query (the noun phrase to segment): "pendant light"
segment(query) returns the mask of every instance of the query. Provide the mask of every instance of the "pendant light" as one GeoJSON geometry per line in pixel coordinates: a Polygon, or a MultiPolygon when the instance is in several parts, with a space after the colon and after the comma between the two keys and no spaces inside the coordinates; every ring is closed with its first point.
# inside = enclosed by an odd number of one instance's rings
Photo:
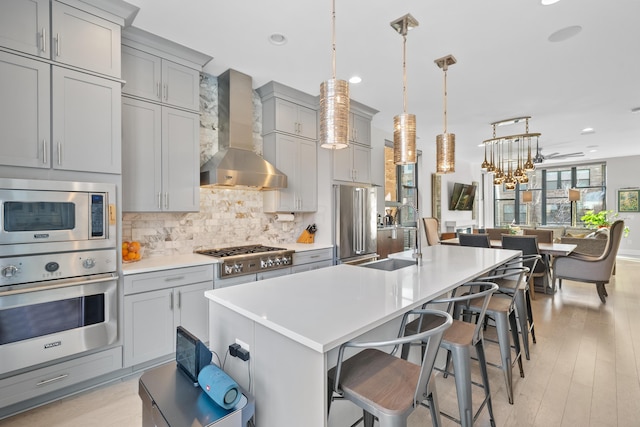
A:
{"type": "MultiPolygon", "coordinates": [[[[443,174],[455,172],[455,134],[447,133],[447,71],[449,66],[457,62],[453,55],[449,55],[435,60],[436,65],[443,70],[444,74],[444,130],[442,134],[437,135],[436,140],[436,173],[443,173],[443,174]]],[[[485,148],[485,164],[486,162],[486,146],[485,148]]]]}
{"type": "Polygon", "coordinates": [[[398,165],[415,164],[417,156],[416,149],[416,119],[415,115],[407,113],[406,65],[406,37],[409,30],[419,26],[419,22],[408,13],[402,17],[389,23],[397,32],[403,36],[403,113],[394,117],[394,163],[398,165]]]}
{"type": "Polygon", "coordinates": [[[342,149],[348,147],[349,123],[350,99],[348,82],[344,80],[340,80],[336,79],[336,42],[335,19],[335,0],[332,0],[332,78],[320,84],[320,143],[322,148],[331,149],[342,149]]]}

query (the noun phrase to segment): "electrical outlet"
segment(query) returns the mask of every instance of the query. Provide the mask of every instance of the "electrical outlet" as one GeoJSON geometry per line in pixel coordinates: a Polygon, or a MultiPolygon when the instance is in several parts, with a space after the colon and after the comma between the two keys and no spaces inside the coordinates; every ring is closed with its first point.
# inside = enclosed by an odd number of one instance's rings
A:
{"type": "Polygon", "coordinates": [[[246,343],[236,338],[235,341],[235,343],[239,345],[248,352],[250,352],[250,346],[246,343]]]}

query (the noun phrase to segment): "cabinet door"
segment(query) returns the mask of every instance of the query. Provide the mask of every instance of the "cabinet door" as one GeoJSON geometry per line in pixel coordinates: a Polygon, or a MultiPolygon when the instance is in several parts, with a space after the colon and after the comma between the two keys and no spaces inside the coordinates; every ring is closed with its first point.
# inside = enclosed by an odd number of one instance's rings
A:
{"type": "Polygon", "coordinates": [[[50,168],[50,65],[37,61],[6,53],[0,51],[0,94],[0,130],[0,164],[18,166],[50,168]]]}
{"type": "Polygon", "coordinates": [[[297,111],[299,106],[289,101],[277,98],[275,102],[275,116],[276,130],[292,134],[297,134],[298,115],[297,111]]]}
{"type": "Polygon", "coordinates": [[[338,150],[333,150],[333,177],[335,180],[348,181],[354,181],[353,160],[353,144],[350,144],[349,147],[338,150]]]}
{"type": "Polygon", "coordinates": [[[311,109],[303,106],[298,106],[297,112],[298,114],[298,132],[299,136],[315,140],[317,139],[317,115],[316,110],[311,109]]]}
{"type": "Polygon", "coordinates": [[[200,75],[198,71],[176,63],[166,60],[162,60],[163,102],[178,107],[192,110],[199,111],[199,77],[200,75]]]}
{"type": "Polygon", "coordinates": [[[122,89],[123,93],[155,101],[161,101],[161,58],[142,51],[126,46],[122,46],[122,77],[126,82],[122,89]]]}
{"type": "Polygon", "coordinates": [[[313,212],[317,210],[317,146],[315,141],[298,140],[298,155],[297,160],[298,170],[296,176],[297,197],[299,205],[298,210],[305,212],[313,212]]]}
{"type": "Polygon", "coordinates": [[[179,311],[177,311],[178,317],[174,326],[182,326],[205,343],[209,340],[209,307],[208,300],[204,295],[205,291],[213,289],[213,281],[209,281],[180,287],[175,289],[175,297],[177,300],[179,311]]]}
{"type": "Polygon", "coordinates": [[[49,0],[2,0],[0,3],[0,45],[15,50],[30,54],[49,58],[50,49],[49,42],[49,0]]]}
{"type": "Polygon", "coordinates": [[[162,154],[161,147],[162,143],[161,106],[153,103],[122,97],[122,104],[122,195],[123,211],[132,212],[146,212],[159,211],[161,206],[162,178],[162,154]]]}
{"type": "Polygon", "coordinates": [[[287,189],[276,190],[279,194],[279,198],[276,211],[297,211],[297,205],[298,175],[298,159],[299,143],[297,138],[291,136],[280,134],[276,134],[276,151],[275,166],[287,176],[287,189]]]}
{"type": "Polygon", "coordinates": [[[367,183],[371,183],[371,148],[366,146],[362,146],[354,143],[351,147],[353,151],[353,159],[354,181],[358,182],[367,183]]]}
{"type": "Polygon", "coordinates": [[[175,343],[174,312],[175,305],[173,289],[162,290],[132,295],[124,297],[124,367],[148,361],[160,357],[171,354],[174,350],[175,343]]]}
{"type": "Polygon", "coordinates": [[[351,113],[350,116],[350,120],[351,136],[350,140],[357,143],[370,146],[371,144],[371,121],[369,118],[361,116],[357,114],[351,113]]]}
{"type": "Polygon", "coordinates": [[[57,169],[109,173],[121,173],[121,94],[120,83],[90,75],[58,67],[53,67],[52,85],[53,149],[54,154],[53,167],[57,169]]]}
{"type": "Polygon", "coordinates": [[[162,106],[162,142],[163,149],[162,156],[163,190],[164,194],[163,211],[199,211],[199,115],[162,106]]]}
{"type": "Polygon", "coordinates": [[[52,59],[56,61],[99,73],[120,78],[121,73],[121,50],[120,46],[121,34],[121,27],[114,23],[53,0],[52,5],[52,59]]]}

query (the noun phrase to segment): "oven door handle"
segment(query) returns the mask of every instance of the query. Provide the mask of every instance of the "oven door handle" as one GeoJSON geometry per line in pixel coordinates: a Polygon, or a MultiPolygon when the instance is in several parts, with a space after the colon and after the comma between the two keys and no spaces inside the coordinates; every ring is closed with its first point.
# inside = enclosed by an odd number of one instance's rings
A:
{"type": "Polygon", "coordinates": [[[0,296],[7,296],[17,294],[23,294],[27,293],[61,288],[79,285],[85,285],[105,282],[117,280],[120,277],[116,274],[108,273],[106,274],[98,275],[94,278],[90,279],[85,279],[79,278],[68,280],[66,279],[56,283],[19,289],[13,289],[5,291],[0,291],[0,296]]]}

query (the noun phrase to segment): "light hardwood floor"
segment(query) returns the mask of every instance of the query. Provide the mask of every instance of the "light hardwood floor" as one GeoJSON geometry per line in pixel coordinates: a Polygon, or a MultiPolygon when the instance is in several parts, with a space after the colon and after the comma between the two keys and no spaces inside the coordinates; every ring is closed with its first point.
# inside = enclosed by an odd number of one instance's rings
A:
{"type": "MultiPolygon", "coordinates": [[[[607,287],[610,296],[606,304],[601,304],[594,285],[563,280],[563,289],[552,296],[539,293],[533,303],[537,344],[531,344],[531,360],[524,360],[525,378],[520,378],[515,368],[514,373],[514,405],[508,404],[502,372],[495,368],[489,367],[495,419],[497,426],[569,426],[573,427],[640,426],[640,259],[618,259],[616,276],[607,287]]],[[[141,404],[138,395],[138,375],[125,380],[47,405],[1,421],[1,427],[44,426],[84,427],[93,426],[141,426],[141,404]]],[[[452,377],[445,379],[437,375],[437,388],[441,409],[457,416],[457,401],[452,377]]],[[[409,427],[430,426],[431,422],[427,408],[418,408],[411,417],[409,427]]],[[[497,344],[487,344],[487,352],[490,360],[498,361],[497,344]]],[[[475,425],[490,426],[485,408],[475,425]]],[[[474,392],[474,404],[480,400],[481,390],[474,392]]],[[[458,425],[443,418],[444,426],[458,425]]]]}

